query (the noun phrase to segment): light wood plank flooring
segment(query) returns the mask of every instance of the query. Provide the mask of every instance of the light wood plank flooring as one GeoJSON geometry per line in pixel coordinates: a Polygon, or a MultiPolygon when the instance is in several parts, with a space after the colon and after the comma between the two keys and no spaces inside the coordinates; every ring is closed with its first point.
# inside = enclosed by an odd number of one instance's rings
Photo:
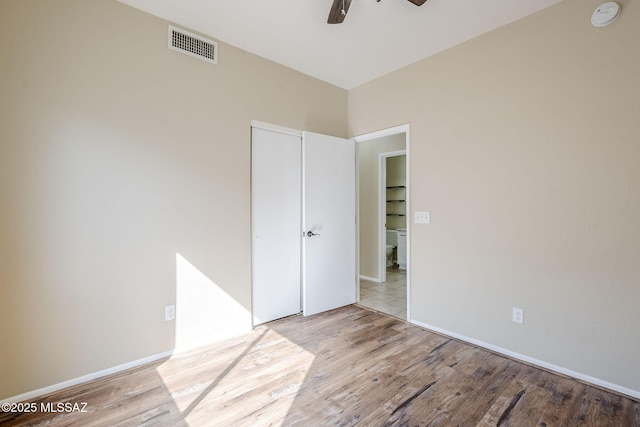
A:
{"type": "Polygon", "coordinates": [[[407,286],[406,271],[398,269],[396,265],[395,267],[388,267],[386,273],[386,281],[383,283],[377,283],[364,280],[360,280],[360,305],[407,320],[407,286]]]}
{"type": "Polygon", "coordinates": [[[640,426],[640,403],[509,359],[414,326],[395,318],[357,306],[349,306],[310,317],[294,316],[258,327],[250,334],[48,395],[34,402],[87,402],[87,413],[39,413],[20,415],[0,414],[1,425],[94,426],[164,425],[171,426],[326,426],[611,426],[640,426]]]}

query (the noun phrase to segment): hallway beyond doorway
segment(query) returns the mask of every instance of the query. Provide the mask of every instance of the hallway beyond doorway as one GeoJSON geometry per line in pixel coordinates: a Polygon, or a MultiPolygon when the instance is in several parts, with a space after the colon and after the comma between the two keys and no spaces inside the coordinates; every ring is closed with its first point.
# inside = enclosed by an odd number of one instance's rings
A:
{"type": "Polygon", "coordinates": [[[378,283],[360,279],[360,305],[397,317],[407,321],[407,287],[406,270],[401,270],[396,267],[388,267],[386,270],[386,281],[382,283],[378,283]]]}

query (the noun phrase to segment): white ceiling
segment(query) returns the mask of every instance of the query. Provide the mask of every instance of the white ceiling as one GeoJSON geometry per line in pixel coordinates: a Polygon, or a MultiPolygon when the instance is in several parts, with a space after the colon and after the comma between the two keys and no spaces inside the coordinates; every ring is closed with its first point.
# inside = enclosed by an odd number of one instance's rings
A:
{"type": "MultiPolygon", "coordinates": [[[[429,0],[420,8],[405,0],[353,0],[348,14],[343,24],[330,25],[325,23],[333,0],[118,0],[124,3],[193,30],[209,35],[213,38],[307,74],[345,89],[352,88],[552,5],[561,0],[429,0]]],[[[224,51],[220,51],[220,61],[224,61],[224,51]]]]}

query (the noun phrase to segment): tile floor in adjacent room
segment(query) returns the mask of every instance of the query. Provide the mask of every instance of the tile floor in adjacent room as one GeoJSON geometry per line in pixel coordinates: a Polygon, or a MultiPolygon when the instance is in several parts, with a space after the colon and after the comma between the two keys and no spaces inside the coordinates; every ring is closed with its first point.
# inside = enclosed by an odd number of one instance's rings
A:
{"type": "Polygon", "coordinates": [[[387,267],[386,280],[384,283],[377,283],[364,280],[360,280],[360,305],[407,320],[407,303],[406,270],[401,270],[396,267],[387,267]]]}

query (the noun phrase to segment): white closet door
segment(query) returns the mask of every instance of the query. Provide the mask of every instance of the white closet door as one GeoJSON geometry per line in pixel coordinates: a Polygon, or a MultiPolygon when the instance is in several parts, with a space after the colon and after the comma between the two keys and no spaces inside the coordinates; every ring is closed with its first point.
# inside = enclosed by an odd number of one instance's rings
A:
{"type": "Polygon", "coordinates": [[[253,127],[252,132],[252,175],[251,179],[252,225],[252,299],[254,325],[301,312],[301,158],[301,136],[294,135],[253,127]]]}
{"type": "Polygon", "coordinates": [[[305,234],[303,241],[303,315],[310,315],[356,302],[356,207],[355,166],[355,141],[307,132],[303,132],[303,230],[305,234]]]}

